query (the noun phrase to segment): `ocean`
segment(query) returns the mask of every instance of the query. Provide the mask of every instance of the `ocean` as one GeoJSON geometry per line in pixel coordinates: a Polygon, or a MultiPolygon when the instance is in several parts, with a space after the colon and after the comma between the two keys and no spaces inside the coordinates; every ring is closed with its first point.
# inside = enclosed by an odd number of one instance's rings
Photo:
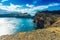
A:
{"type": "Polygon", "coordinates": [[[31,31],[35,29],[34,26],[33,19],[31,18],[0,18],[0,36],[5,35],[15,34],[21,32],[26,32],[31,31]]]}

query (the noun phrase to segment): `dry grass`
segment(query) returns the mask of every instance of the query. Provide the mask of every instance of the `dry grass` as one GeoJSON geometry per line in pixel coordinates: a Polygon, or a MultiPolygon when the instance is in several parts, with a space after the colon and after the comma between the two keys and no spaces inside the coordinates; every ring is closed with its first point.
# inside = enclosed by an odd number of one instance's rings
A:
{"type": "Polygon", "coordinates": [[[58,18],[58,20],[54,23],[50,26],[52,27],[60,27],[60,18],[58,18]]]}
{"type": "Polygon", "coordinates": [[[48,31],[60,34],[60,27],[53,27],[45,29],[48,30],[48,31]]]}

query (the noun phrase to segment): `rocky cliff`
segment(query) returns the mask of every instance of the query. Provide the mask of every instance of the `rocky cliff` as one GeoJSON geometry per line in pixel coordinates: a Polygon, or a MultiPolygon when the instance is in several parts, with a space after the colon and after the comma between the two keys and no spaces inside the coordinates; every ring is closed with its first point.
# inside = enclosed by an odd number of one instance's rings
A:
{"type": "Polygon", "coordinates": [[[53,11],[44,11],[42,12],[37,12],[35,15],[34,22],[36,26],[36,29],[40,29],[44,28],[51,27],[51,25],[55,23],[60,17],[60,15],[59,11],[56,11],[56,13],[53,11]]]}

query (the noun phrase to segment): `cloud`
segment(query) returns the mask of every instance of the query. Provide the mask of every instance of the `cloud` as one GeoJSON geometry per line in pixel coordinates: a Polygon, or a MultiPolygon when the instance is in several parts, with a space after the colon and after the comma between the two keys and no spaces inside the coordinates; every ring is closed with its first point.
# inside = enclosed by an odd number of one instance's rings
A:
{"type": "Polygon", "coordinates": [[[5,10],[11,12],[15,12],[26,13],[26,12],[29,13],[34,13],[39,10],[43,10],[53,6],[59,6],[60,4],[59,3],[55,3],[46,5],[39,6],[31,5],[27,4],[23,6],[21,5],[15,5],[11,3],[10,4],[9,6],[4,6],[1,2],[0,4],[0,9],[5,10]],[[27,8],[24,8],[24,6],[27,6],[27,8]],[[28,9],[28,7],[29,7],[29,8],[28,9]]]}
{"type": "Polygon", "coordinates": [[[3,0],[0,2],[5,2],[9,0],[3,0]]]}
{"type": "Polygon", "coordinates": [[[60,5],[60,3],[54,3],[52,4],[47,5],[49,6],[56,6],[60,5]]]}
{"type": "Polygon", "coordinates": [[[27,7],[34,7],[34,5],[32,5],[26,4],[27,7]]]}
{"type": "Polygon", "coordinates": [[[19,5],[15,5],[11,3],[10,2],[10,6],[4,6],[4,5],[0,3],[0,9],[10,11],[17,11],[19,9],[16,9],[22,7],[19,5]]]}
{"type": "Polygon", "coordinates": [[[54,4],[50,4],[41,6],[34,7],[33,10],[43,10],[50,7],[55,6],[59,6],[60,4],[58,3],[52,3],[54,4]]]}
{"type": "Polygon", "coordinates": [[[43,10],[53,6],[59,6],[60,4],[58,3],[54,3],[52,4],[45,5],[39,6],[35,6],[31,8],[27,8],[22,10],[22,12],[28,12],[29,13],[33,12],[36,13],[33,11],[42,10],[43,10]]]}

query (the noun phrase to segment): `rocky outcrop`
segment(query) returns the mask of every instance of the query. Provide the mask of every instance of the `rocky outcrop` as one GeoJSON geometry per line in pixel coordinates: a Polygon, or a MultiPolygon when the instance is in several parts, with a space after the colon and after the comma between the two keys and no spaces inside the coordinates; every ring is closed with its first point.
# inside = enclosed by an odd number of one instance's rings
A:
{"type": "Polygon", "coordinates": [[[36,29],[40,29],[44,28],[51,27],[51,25],[55,23],[57,21],[57,17],[59,20],[60,15],[57,11],[56,13],[53,11],[45,11],[41,12],[37,12],[35,15],[34,22],[36,26],[36,29]]]}

